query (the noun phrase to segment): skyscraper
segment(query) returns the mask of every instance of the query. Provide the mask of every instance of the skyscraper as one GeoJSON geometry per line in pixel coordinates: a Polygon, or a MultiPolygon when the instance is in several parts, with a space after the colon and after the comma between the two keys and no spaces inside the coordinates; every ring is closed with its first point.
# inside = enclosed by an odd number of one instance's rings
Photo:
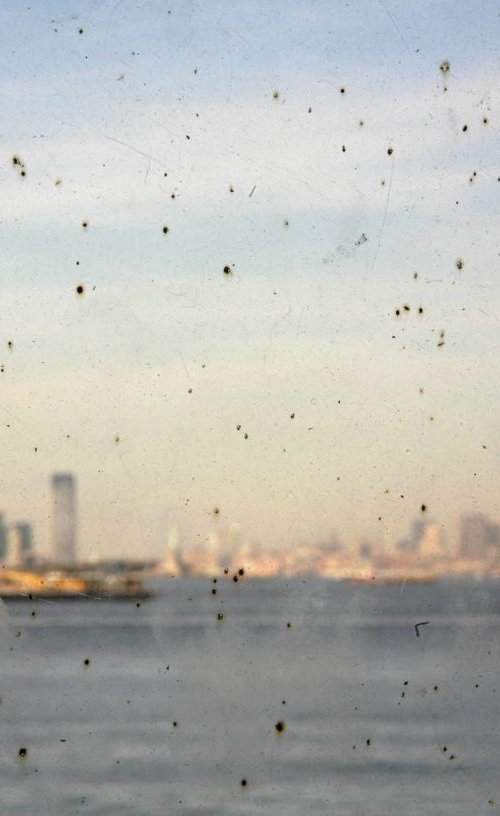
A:
{"type": "Polygon", "coordinates": [[[462,516],[461,522],[460,539],[460,553],[463,557],[474,558],[480,558],[484,556],[487,543],[488,517],[481,513],[471,513],[466,515],[462,516]]]}
{"type": "Polygon", "coordinates": [[[73,564],[76,560],[76,495],[75,480],[72,474],[66,473],[59,473],[52,476],[53,511],[53,560],[58,563],[68,565],[73,564]]]}

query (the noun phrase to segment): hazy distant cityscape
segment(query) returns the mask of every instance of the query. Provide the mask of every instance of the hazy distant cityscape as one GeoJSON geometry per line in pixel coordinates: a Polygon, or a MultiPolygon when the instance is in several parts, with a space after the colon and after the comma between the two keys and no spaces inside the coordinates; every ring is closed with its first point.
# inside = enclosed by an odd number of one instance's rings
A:
{"type": "MultiPolygon", "coordinates": [[[[258,577],[311,574],[327,577],[367,581],[379,578],[386,579],[424,580],[447,575],[473,574],[478,575],[500,575],[500,526],[482,512],[462,513],[457,541],[450,542],[444,528],[437,520],[426,517],[427,509],[423,504],[420,518],[414,519],[406,536],[396,541],[389,547],[367,539],[360,539],[355,546],[346,547],[334,532],[326,541],[293,544],[289,547],[271,548],[263,542],[246,540],[238,526],[226,526],[215,520],[215,528],[202,545],[192,546],[183,543],[175,526],[170,527],[163,558],[146,561],[139,550],[135,559],[93,559],[96,565],[112,567],[120,564],[124,568],[174,576],[228,574],[243,569],[247,575],[258,577]]],[[[37,554],[32,527],[26,520],[8,525],[0,515],[0,559],[3,569],[32,570],[54,568],[70,572],[89,563],[78,557],[77,536],[77,481],[72,473],[54,473],[51,478],[51,551],[49,557],[37,554]]]]}

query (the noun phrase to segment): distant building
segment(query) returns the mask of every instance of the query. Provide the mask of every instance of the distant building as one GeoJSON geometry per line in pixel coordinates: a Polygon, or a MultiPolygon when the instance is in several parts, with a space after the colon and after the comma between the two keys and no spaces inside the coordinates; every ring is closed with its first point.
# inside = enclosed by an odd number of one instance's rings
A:
{"type": "Polygon", "coordinates": [[[59,473],[52,476],[53,518],[53,539],[52,558],[55,563],[70,565],[76,562],[76,488],[74,476],[68,473],[59,473]]]}
{"type": "Polygon", "coordinates": [[[480,513],[471,513],[463,516],[461,520],[460,533],[460,556],[467,558],[481,558],[485,555],[488,545],[488,529],[490,526],[489,518],[485,515],[480,513]]]}
{"type": "Polygon", "coordinates": [[[486,530],[486,546],[490,551],[492,550],[498,552],[500,548],[500,525],[493,523],[488,523],[486,530]]]}
{"type": "Polygon", "coordinates": [[[422,541],[425,535],[428,522],[421,519],[417,519],[412,522],[410,535],[409,542],[410,546],[410,550],[415,553],[419,551],[422,541]]]}
{"type": "Polygon", "coordinates": [[[372,560],[374,555],[372,542],[363,540],[358,543],[358,558],[365,561],[368,560],[372,560]]]}
{"type": "Polygon", "coordinates": [[[8,544],[5,562],[8,566],[15,567],[19,567],[29,565],[33,560],[32,533],[31,525],[25,523],[17,523],[8,528],[7,544],[8,544]]]}
{"type": "Polygon", "coordinates": [[[21,567],[23,559],[22,552],[22,539],[18,529],[14,526],[8,527],[7,536],[7,550],[4,562],[8,567],[21,567]]]}
{"type": "Polygon", "coordinates": [[[33,537],[31,525],[25,522],[20,522],[15,525],[15,527],[18,531],[21,538],[21,549],[24,561],[29,560],[33,554],[33,537]]]}
{"type": "Polygon", "coordinates": [[[7,554],[7,537],[8,533],[7,528],[5,524],[3,515],[0,513],[0,562],[4,562],[6,558],[7,554]]]}
{"type": "Polygon", "coordinates": [[[435,523],[430,523],[425,525],[424,531],[419,543],[419,556],[425,560],[430,560],[440,558],[444,555],[441,526],[435,523]]]}
{"type": "Polygon", "coordinates": [[[402,553],[410,555],[416,555],[419,551],[422,539],[423,539],[428,522],[419,519],[413,521],[411,525],[410,532],[408,536],[399,540],[396,544],[396,550],[402,553]]]}

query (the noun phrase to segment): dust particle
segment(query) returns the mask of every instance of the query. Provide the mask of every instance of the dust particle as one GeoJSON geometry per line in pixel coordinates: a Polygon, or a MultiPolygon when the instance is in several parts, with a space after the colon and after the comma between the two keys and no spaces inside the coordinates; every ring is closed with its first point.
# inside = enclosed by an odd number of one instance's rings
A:
{"type": "Polygon", "coordinates": [[[446,60],[445,60],[441,63],[440,68],[440,70],[444,76],[445,75],[450,72],[450,63],[446,60]]]}
{"type": "Polygon", "coordinates": [[[286,728],[286,724],[283,720],[279,720],[275,725],[275,729],[278,734],[282,734],[285,732],[286,728]]]}
{"type": "Polygon", "coordinates": [[[26,175],[26,170],[24,162],[18,155],[14,155],[12,158],[12,162],[13,166],[19,170],[19,174],[23,177],[27,176],[26,175]]]}

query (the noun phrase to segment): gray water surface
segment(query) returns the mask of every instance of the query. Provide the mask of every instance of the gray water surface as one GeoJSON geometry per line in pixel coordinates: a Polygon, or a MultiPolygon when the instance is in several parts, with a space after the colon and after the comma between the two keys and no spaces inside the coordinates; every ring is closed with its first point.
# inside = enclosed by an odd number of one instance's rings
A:
{"type": "Polygon", "coordinates": [[[0,683],[0,813],[5,814],[123,814],[228,814],[380,816],[395,814],[464,815],[500,812],[500,730],[499,726],[500,582],[471,582],[384,586],[337,583],[314,578],[232,582],[219,579],[216,586],[208,579],[169,579],[156,583],[157,597],[140,603],[108,601],[8,602],[8,632],[2,636],[0,683]],[[417,638],[414,623],[429,621],[417,638]]]}

